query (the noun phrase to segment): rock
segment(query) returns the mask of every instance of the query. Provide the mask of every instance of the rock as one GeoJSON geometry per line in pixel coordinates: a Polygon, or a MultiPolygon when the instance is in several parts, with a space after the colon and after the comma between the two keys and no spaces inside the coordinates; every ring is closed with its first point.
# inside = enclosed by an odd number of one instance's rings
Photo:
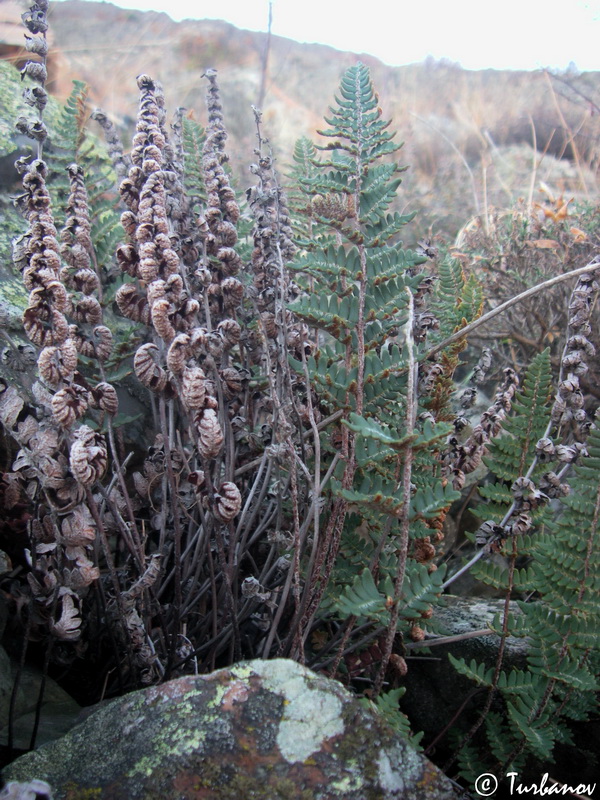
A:
{"type": "MultiPolygon", "coordinates": [[[[504,599],[492,599],[476,597],[467,598],[444,594],[445,607],[436,608],[436,619],[448,636],[468,634],[489,628],[497,614],[502,616],[504,609],[504,599]]],[[[456,657],[462,657],[469,660],[474,658],[479,661],[484,661],[490,665],[495,664],[500,637],[493,633],[466,639],[449,645],[449,650],[456,657]]],[[[505,655],[506,667],[515,666],[524,669],[528,648],[528,639],[509,636],[506,640],[505,655]]],[[[522,612],[515,601],[510,601],[510,613],[514,616],[521,616],[522,612]]]]}
{"type": "MultiPolygon", "coordinates": [[[[8,617],[8,608],[6,600],[2,594],[0,594],[0,641],[3,637],[8,617]]],[[[5,571],[9,571],[11,567],[10,560],[6,553],[0,549],[0,574],[5,571]]]]}
{"type": "MultiPolygon", "coordinates": [[[[38,731],[35,744],[40,745],[54,740],[62,736],[73,727],[80,713],[80,705],[53,680],[47,677],[46,681],[38,731]]],[[[13,730],[13,747],[19,750],[28,750],[35,721],[36,708],[43,673],[27,664],[21,671],[15,707],[13,730]]],[[[17,666],[9,657],[4,648],[0,647],[0,746],[8,746],[8,728],[9,710],[17,666]]]]}
{"type": "Polygon", "coordinates": [[[393,800],[443,800],[455,797],[451,782],[435,767],[397,736],[376,713],[368,710],[339,684],[289,660],[255,660],[201,676],[188,676],[130,694],[106,704],[61,739],[17,759],[5,771],[5,780],[43,779],[52,786],[54,800],[101,797],[105,800],[229,800],[284,800],[393,800]]]}
{"type": "MultiPolygon", "coordinates": [[[[409,662],[409,670],[405,680],[406,692],[401,701],[402,710],[408,715],[413,730],[425,732],[425,743],[435,736],[453,717],[467,697],[476,686],[472,681],[457,673],[448,658],[448,653],[470,662],[472,658],[489,666],[495,666],[500,637],[493,634],[459,640],[431,647],[430,655],[417,662],[409,662]]],[[[445,595],[446,607],[436,609],[436,621],[446,636],[462,636],[488,628],[496,615],[503,612],[504,600],[495,599],[467,598],[445,595]]],[[[502,668],[508,671],[513,667],[526,669],[527,639],[507,637],[502,668]]],[[[511,614],[517,615],[521,613],[517,604],[511,600],[510,607],[511,614]]],[[[419,655],[419,649],[410,650],[410,655],[419,655]]],[[[480,703],[481,694],[472,703],[480,703]]]]}

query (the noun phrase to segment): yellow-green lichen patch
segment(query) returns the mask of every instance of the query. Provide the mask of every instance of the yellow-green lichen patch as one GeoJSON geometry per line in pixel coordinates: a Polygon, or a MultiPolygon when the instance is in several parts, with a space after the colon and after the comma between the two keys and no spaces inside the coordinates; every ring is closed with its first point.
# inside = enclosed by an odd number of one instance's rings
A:
{"type": "Polygon", "coordinates": [[[360,774],[351,774],[345,776],[339,780],[330,783],[330,788],[339,793],[343,797],[347,796],[350,792],[356,792],[361,790],[364,785],[364,780],[360,774]]]}
{"type": "Polygon", "coordinates": [[[215,708],[221,705],[222,700],[226,693],[227,689],[227,685],[217,684],[215,688],[215,694],[213,698],[209,700],[206,704],[208,708],[215,708]]]}
{"type": "Polygon", "coordinates": [[[0,285],[0,299],[6,303],[10,304],[22,310],[27,306],[28,295],[22,284],[21,280],[16,277],[4,277],[0,285]]]}
{"type": "Polygon", "coordinates": [[[258,672],[254,669],[254,665],[261,662],[254,661],[252,662],[248,662],[236,665],[230,668],[229,672],[236,677],[240,679],[246,679],[258,672]]]}
{"type": "Polygon", "coordinates": [[[145,756],[138,760],[132,769],[127,773],[127,777],[133,777],[137,775],[142,775],[150,778],[156,766],[156,758],[154,754],[150,756],[145,756]]]}
{"type": "Polygon", "coordinates": [[[140,775],[148,778],[152,776],[156,770],[160,769],[169,758],[198,752],[202,750],[207,737],[207,731],[200,728],[180,728],[181,721],[179,717],[170,723],[168,722],[149,740],[148,745],[151,755],[144,756],[137,761],[127,773],[127,777],[133,777],[140,775]]]}

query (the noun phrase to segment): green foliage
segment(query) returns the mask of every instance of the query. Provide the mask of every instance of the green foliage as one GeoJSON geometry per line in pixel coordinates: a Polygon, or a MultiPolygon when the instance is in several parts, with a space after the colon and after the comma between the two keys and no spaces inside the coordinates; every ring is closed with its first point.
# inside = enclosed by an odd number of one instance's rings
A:
{"type": "MultiPolygon", "coordinates": [[[[446,569],[435,553],[450,507],[461,498],[461,482],[453,480],[451,457],[463,444],[449,420],[454,370],[465,341],[444,347],[446,339],[480,316],[485,301],[481,282],[451,258],[437,263],[403,246],[398,237],[411,217],[394,210],[403,170],[393,159],[399,148],[382,113],[366,67],[360,63],[345,73],[318,146],[303,138],[296,144],[291,179],[292,222],[260,134],[256,184],[248,195],[253,224],[241,214],[224,167],[222,114],[212,75],[207,132],[191,118],[181,118],[182,175],[155,161],[157,147],[144,139],[151,127],[157,143],[168,137],[146,80],[137,140],[152,148],[152,159],[138,152],[122,194],[128,204],[128,244],[119,251],[125,274],[114,275],[114,250],[125,239],[112,165],[85,127],[85,88],[78,81],[64,107],[50,116],[49,185],[58,224],[64,215],[63,168],[74,161],[86,168],[94,268],[102,282],[99,304],[116,342],[104,361],[79,353],[77,371],[66,371],[45,391],[76,397],[93,391],[93,381],[114,383],[122,392],[132,381],[131,355],[138,355],[136,374],[153,393],[140,404],[152,443],[143,453],[122,453],[113,431],[125,434],[141,415],[127,409],[113,417],[95,407],[80,419],[99,437],[92,457],[111,466],[81,489],[73,475],[79,463],[70,450],[82,429],[52,418],[52,398],[35,418],[23,405],[1,402],[7,431],[23,441],[10,481],[22,481],[28,499],[53,491],[28,442],[41,419],[57,436],[48,436],[57,474],[77,494],[68,508],[39,503],[32,512],[39,561],[19,591],[43,591],[54,558],[47,546],[51,529],[74,535],[70,515],[75,507],[92,532],[102,516],[102,546],[89,547],[88,579],[103,591],[73,593],[84,624],[82,642],[100,618],[109,630],[111,669],[122,683],[113,692],[189,670],[192,662],[204,671],[231,659],[285,655],[315,665],[321,652],[353,679],[347,656],[375,651],[380,659],[372,678],[376,705],[399,734],[411,737],[411,726],[398,707],[404,688],[381,692],[392,651],[435,630],[434,608],[441,603],[446,569]],[[111,314],[116,296],[127,319],[111,314]],[[296,256],[291,260],[291,227],[296,235],[296,256]]],[[[527,759],[549,760],[555,743],[568,741],[565,719],[585,720],[595,707],[600,639],[598,524],[600,513],[600,432],[593,428],[573,467],[537,462],[537,441],[552,432],[557,445],[571,430],[552,428],[553,376],[549,349],[530,359],[517,395],[501,393],[474,447],[487,470],[474,512],[503,532],[492,544],[507,557],[503,566],[480,560],[472,572],[495,590],[518,594],[520,611],[497,617],[490,628],[500,636],[528,638],[527,667],[512,670],[451,657],[452,665],[490,698],[480,737],[465,742],[456,756],[465,780],[501,764],[521,768],[527,759]],[[538,482],[552,467],[571,484],[569,496],[517,499],[518,478],[538,482]],[[522,530],[508,527],[519,510],[528,518],[522,530]]],[[[35,620],[34,636],[52,641],[53,619],[35,620]]],[[[54,610],[49,590],[38,605],[54,610]]]]}
{"type": "Polygon", "coordinates": [[[60,227],[64,222],[64,215],[69,192],[69,184],[67,178],[67,168],[72,162],[84,166],[86,187],[90,206],[90,219],[96,260],[100,268],[108,267],[114,258],[115,247],[125,237],[120,222],[120,214],[117,210],[116,177],[105,148],[86,126],[89,118],[87,103],[87,85],[82,81],[74,80],[72,90],[64,105],[51,115],[49,122],[49,145],[47,159],[51,173],[49,184],[56,224],[60,227]]]}
{"type": "Polygon", "coordinates": [[[432,337],[431,343],[435,344],[436,340],[442,340],[461,328],[468,322],[480,316],[483,306],[483,289],[481,284],[473,274],[467,274],[458,260],[447,257],[439,261],[438,268],[438,280],[433,307],[440,323],[439,329],[432,337]]]}
{"type": "MultiPolygon", "coordinates": [[[[488,455],[484,461],[494,479],[479,489],[480,496],[489,502],[475,507],[475,512],[483,519],[501,521],[512,501],[512,496],[507,482],[512,482],[519,476],[524,475],[534,458],[536,444],[544,434],[550,419],[550,404],[552,388],[552,376],[549,349],[534,358],[524,376],[522,387],[513,400],[514,413],[506,419],[503,425],[503,434],[492,441],[488,448],[488,455]]],[[[533,475],[538,476],[543,470],[541,465],[533,475]]]]}
{"type": "MultiPolygon", "coordinates": [[[[114,271],[113,266],[116,246],[123,239],[124,233],[121,225],[115,181],[116,177],[104,146],[86,127],[89,115],[86,105],[87,88],[82,81],[73,81],[73,90],[63,105],[50,96],[45,111],[45,122],[47,126],[46,159],[49,169],[48,184],[52,205],[54,221],[58,228],[64,223],[69,191],[67,168],[72,162],[83,165],[88,194],[94,266],[103,280],[102,304],[110,327],[116,339],[115,355],[121,365],[123,353],[120,349],[124,341],[131,338],[131,325],[124,330],[122,323],[112,312],[114,271]]],[[[9,327],[21,334],[21,315],[27,304],[27,294],[20,279],[13,278],[11,266],[12,243],[23,231],[22,215],[11,205],[2,210],[3,223],[0,243],[2,290],[0,299],[10,314],[9,327]]],[[[2,73],[0,80],[7,83],[3,96],[7,102],[14,92],[21,94],[22,84],[17,73],[4,62],[0,62],[2,73]]],[[[109,375],[113,367],[110,359],[106,365],[109,375]]],[[[9,369],[6,374],[9,379],[15,378],[9,369]]],[[[84,356],[81,365],[86,366],[84,356]]],[[[11,114],[19,110],[18,105],[11,114]]],[[[4,362],[1,367],[5,373],[4,362]]]]}
{"type": "MultiPolygon", "coordinates": [[[[331,478],[331,494],[350,506],[359,508],[374,542],[388,541],[387,556],[378,563],[387,581],[384,593],[374,584],[368,565],[374,550],[356,546],[348,530],[344,529],[339,557],[333,570],[333,587],[345,581],[347,552],[359,577],[349,586],[344,586],[336,607],[342,615],[365,617],[381,622],[382,606],[386,596],[399,606],[399,628],[406,629],[435,603],[443,570],[434,579],[425,566],[408,559],[401,601],[393,588],[401,552],[398,519],[407,514],[415,536],[427,537],[459,495],[432,466],[431,459],[452,429],[447,423],[428,420],[406,427],[409,354],[406,338],[417,328],[413,307],[425,274],[421,268],[425,257],[404,248],[396,237],[413,215],[402,215],[392,210],[404,169],[390,159],[400,148],[382,115],[366,66],[359,64],[344,74],[336,101],[325,120],[328,126],[319,132],[327,142],[314,147],[304,139],[296,144],[293,176],[302,191],[296,196],[295,209],[304,212],[298,223],[300,252],[292,266],[304,291],[290,306],[290,310],[318,332],[315,350],[306,357],[306,368],[316,392],[329,412],[343,412],[342,423],[347,430],[351,464],[331,478]],[[411,454],[413,490],[408,510],[404,511],[405,490],[399,478],[408,450],[411,454]]],[[[475,304],[467,296],[464,280],[457,281],[447,305],[460,308],[460,320],[472,318],[475,304]]],[[[292,366],[302,375],[303,362],[291,359],[292,366]]]]}
{"type": "Polygon", "coordinates": [[[360,619],[368,618],[377,620],[387,624],[389,613],[386,607],[386,596],[379,591],[369,570],[365,569],[356,576],[352,584],[344,588],[337,603],[338,610],[345,616],[355,616],[360,619]]]}
{"type": "Polygon", "coordinates": [[[456,658],[451,654],[449,654],[449,660],[458,672],[473,681],[480,686],[491,687],[492,683],[493,668],[487,668],[482,664],[477,664],[473,658],[468,665],[465,660],[461,658],[456,658]]]}
{"type": "Polygon", "coordinates": [[[403,586],[402,606],[401,617],[407,623],[402,622],[398,624],[407,631],[411,626],[412,622],[420,620],[432,606],[438,603],[445,571],[444,566],[431,572],[426,565],[415,561],[410,561],[407,567],[406,577],[403,586]]]}
{"type": "Polygon", "coordinates": [[[293,163],[290,168],[287,178],[286,187],[290,208],[293,213],[292,224],[295,238],[299,245],[310,249],[314,247],[314,239],[327,237],[326,228],[318,223],[314,216],[310,199],[302,185],[303,181],[310,181],[316,177],[318,169],[318,154],[315,144],[306,137],[302,137],[295,142],[293,157],[293,163]]]}
{"type": "Polygon", "coordinates": [[[17,152],[16,136],[14,124],[16,118],[28,110],[22,96],[22,82],[18,71],[12,64],[5,60],[0,60],[0,156],[5,156],[17,152]]]}
{"type": "Polygon", "coordinates": [[[83,81],[74,80],[72,91],[65,103],[51,121],[48,151],[48,165],[53,174],[49,183],[56,223],[60,227],[64,222],[64,212],[69,194],[69,186],[66,170],[70,163],[79,163],[85,155],[92,156],[86,160],[97,168],[97,153],[92,153],[93,147],[89,142],[89,136],[86,132],[85,125],[88,115],[86,109],[87,87],[83,81]]]}
{"type": "MultiPolygon", "coordinates": [[[[515,571],[510,582],[508,569],[479,563],[473,571],[477,578],[498,589],[510,591],[511,587],[533,592],[526,601],[517,601],[521,614],[509,614],[505,620],[497,619],[492,627],[499,633],[528,638],[527,669],[500,670],[494,679],[494,668],[449,656],[455,668],[478,685],[503,697],[509,727],[498,714],[488,713],[484,721],[487,741],[496,743],[492,749],[504,769],[517,756],[529,756],[544,762],[551,758],[555,744],[570,739],[565,721],[571,718],[581,720],[596,712],[600,655],[600,608],[598,602],[600,559],[598,540],[598,522],[600,518],[600,433],[597,416],[586,445],[587,454],[574,465],[569,495],[553,501],[556,507],[536,513],[537,526],[524,539],[522,550],[528,557],[527,567],[515,571]]],[[[534,462],[536,441],[548,430],[551,377],[549,354],[547,350],[534,358],[526,374],[521,391],[514,401],[513,414],[504,423],[505,433],[490,446],[487,463],[492,473],[506,481],[523,474],[534,462]]],[[[500,522],[505,519],[512,497],[504,484],[498,484],[480,488],[480,494],[490,502],[477,510],[480,515],[500,522]]],[[[483,749],[471,743],[461,758],[468,754],[468,766],[463,766],[465,778],[476,763],[482,771],[489,766],[483,749]]],[[[536,476],[550,468],[546,463],[527,473],[536,476]]],[[[515,538],[509,545],[519,546],[515,538]]]]}
{"type": "Polygon", "coordinates": [[[400,687],[383,693],[376,698],[374,702],[363,697],[363,702],[366,707],[374,707],[384,718],[390,727],[400,736],[407,740],[416,751],[421,749],[419,743],[423,735],[423,733],[413,734],[410,727],[410,722],[408,718],[399,708],[399,703],[406,691],[404,687],[400,687]]]}
{"type": "MultiPolygon", "coordinates": [[[[0,261],[1,301],[8,304],[14,313],[14,317],[18,318],[26,306],[26,294],[23,289],[20,279],[12,280],[12,240],[23,233],[22,216],[14,206],[12,195],[17,194],[13,187],[18,180],[18,175],[11,162],[21,155],[34,152],[30,142],[23,143],[24,136],[18,137],[14,124],[16,118],[27,113],[30,109],[23,100],[22,93],[23,87],[20,73],[12,64],[5,60],[0,60],[0,157],[8,161],[5,170],[3,192],[0,201],[0,261]]],[[[47,108],[50,113],[55,113],[56,100],[50,97],[47,108]]]]}
{"type": "Polygon", "coordinates": [[[534,457],[536,443],[543,436],[550,418],[550,402],[552,394],[552,374],[550,360],[550,353],[548,348],[534,358],[526,371],[521,390],[513,399],[513,413],[502,427],[506,435],[495,439],[490,451],[493,455],[487,463],[491,472],[503,480],[510,480],[524,473],[534,457]]]}
{"type": "Polygon", "coordinates": [[[184,161],[184,186],[192,209],[197,210],[197,206],[206,202],[206,195],[201,167],[202,161],[202,148],[206,137],[204,128],[192,118],[185,116],[181,119],[183,128],[182,134],[184,161]]]}

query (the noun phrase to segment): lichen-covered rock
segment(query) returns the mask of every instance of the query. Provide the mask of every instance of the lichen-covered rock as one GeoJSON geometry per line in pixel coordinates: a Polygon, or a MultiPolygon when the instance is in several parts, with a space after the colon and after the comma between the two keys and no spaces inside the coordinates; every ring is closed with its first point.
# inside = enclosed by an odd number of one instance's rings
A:
{"type": "Polygon", "coordinates": [[[450,782],[429,762],[394,734],[376,713],[368,711],[340,685],[288,660],[255,661],[220,670],[207,676],[184,677],[119,698],[99,709],[62,739],[18,759],[5,770],[5,780],[44,779],[52,786],[54,800],[76,800],[93,797],[109,800],[132,800],[139,798],[162,800],[275,800],[333,800],[337,798],[347,800],[443,800],[455,797],[450,782]]]}

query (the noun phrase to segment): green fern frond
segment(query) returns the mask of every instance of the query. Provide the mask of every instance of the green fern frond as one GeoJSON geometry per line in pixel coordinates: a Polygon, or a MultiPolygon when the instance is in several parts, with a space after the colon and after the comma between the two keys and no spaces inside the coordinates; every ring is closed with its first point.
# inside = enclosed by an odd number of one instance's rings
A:
{"type": "Polygon", "coordinates": [[[423,736],[423,732],[416,735],[412,734],[409,718],[400,710],[399,703],[406,691],[404,687],[400,687],[383,693],[376,698],[374,704],[371,700],[364,699],[364,704],[371,707],[375,706],[376,710],[382,715],[390,727],[399,735],[404,739],[417,751],[421,750],[419,743],[423,736]]]}
{"type": "Polygon", "coordinates": [[[517,709],[511,702],[507,702],[507,709],[510,720],[521,733],[525,739],[531,751],[537,755],[542,760],[546,760],[554,745],[555,738],[552,734],[552,729],[548,727],[545,723],[540,721],[530,722],[528,716],[517,709]]]}
{"type": "Polygon", "coordinates": [[[395,450],[402,450],[416,439],[416,434],[412,434],[404,437],[398,438],[384,426],[372,419],[365,419],[352,412],[348,420],[343,420],[343,424],[362,437],[373,439],[395,450]]]}
{"type": "Polygon", "coordinates": [[[476,780],[482,773],[486,771],[479,748],[470,742],[465,744],[460,741],[457,736],[453,736],[455,746],[460,748],[457,752],[457,762],[460,774],[465,782],[471,786],[475,785],[476,780]]]}
{"type": "Polygon", "coordinates": [[[460,319],[470,322],[479,318],[483,312],[484,296],[483,288],[481,284],[477,279],[475,275],[470,275],[464,283],[460,296],[460,301],[457,308],[460,319]]]}
{"type": "Polygon", "coordinates": [[[433,486],[425,485],[414,492],[411,498],[411,512],[414,517],[420,517],[424,519],[435,519],[444,511],[448,510],[454,501],[460,499],[460,492],[456,491],[448,484],[444,485],[436,480],[433,486]]]}
{"type": "Polygon", "coordinates": [[[341,80],[340,89],[341,98],[336,97],[337,107],[331,109],[332,116],[324,119],[330,127],[318,132],[323,136],[336,139],[336,141],[319,149],[343,150],[352,156],[357,156],[361,164],[369,164],[388,154],[394,153],[400,146],[392,142],[393,135],[387,132],[390,123],[381,119],[381,112],[378,107],[378,98],[374,92],[368,69],[361,63],[347,70],[341,80]]]}
{"type": "Polygon", "coordinates": [[[297,176],[301,175],[305,177],[310,176],[315,173],[315,167],[318,166],[318,155],[317,150],[313,142],[306,137],[302,137],[295,142],[293,156],[296,171],[293,175],[297,176]]]}
{"type": "Polygon", "coordinates": [[[471,574],[476,580],[481,581],[487,585],[497,590],[505,590],[508,584],[508,569],[491,561],[485,561],[481,560],[471,569],[471,574]]]}
{"type": "Polygon", "coordinates": [[[486,462],[492,473],[502,480],[513,480],[518,476],[524,474],[534,458],[536,443],[545,433],[550,417],[550,404],[552,396],[552,374],[549,348],[534,358],[525,374],[522,385],[513,400],[513,413],[503,422],[503,429],[506,435],[494,440],[489,449],[490,455],[486,462]]]}
{"type": "Polygon", "coordinates": [[[449,659],[455,669],[461,674],[473,681],[478,685],[483,687],[490,688],[492,684],[493,668],[488,668],[483,664],[478,664],[473,658],[468,665],[464,658],[457,658],[451,654],[448,654],[449,659]]]}
{"type": "Polygon", "coordinates": [[[498,681],[498,688],[502,691],[508,694],[525,694],[540,693],[545,685],[541,677],[530,672],[516,669],[512,669],[509,673],[501,672],[498,681]]]}
{"type": "Polygon", "coordinates": [[[385,217],[385,213],[391,204],[401,183],[401,178],[393,178],[398,168],[393,164],[380,164],[370,170],[367,177],[363,183],[359,211],[359,222],[363,224],[372,225],[382,221],[385,217]]]}
{"type": "MultiPolygon", "coordinates": [[[[377,222],[369,226],[366,232],[365,239],[365,245],[369,248],[377,248],[388,242],[394,237],[400,233],[405,226],[415,218],[417,212],[412,212],[408,214],[402,214],[394,212],[380,217],[377,222]]],[[[409,264],[418,265],[424,263],[425,259],[413,251],[407,249],[402,251],[406,259],[409,264]]]]}
{"type": "Polygon", "coordinates": [[[486,720],[485,730],[488,748],[491,754],[498,764],[504,764],[509,757],[513,746],[513,738],[510,730],[502,716],[496,713],[490,712],[486,720]]]}
{"type": "Polygon", "coordinates": [[[82,81],[73,79],[73,88],[62,109],[58,128],[54,135],[53,146],[65,151],[66,157],[72,156],[71,161],[75,160],[76,155],[85,141],[85,126],[87,119],[86,103],[88,91],[87,85],[82,81]]]}
{"type": "Polygon", "coordinates": [[[389,612],[386,607],[386,596],[379,591],[370,570],[364,569],[354,580],[351,585],[344,588],[337,602],[337,609],[345,616],[355,616],[361,619],[374,619],[385,622],[389,616],[389,612]]]}
{"type": "Polygon", "coordinates": [[[91,203],[92,207],[91,211],[92,225],[91,235],[94,245],[97,262],[100,268],[106,268],[112,262],[117,245],[124,239],[124,232],[120,220],[120,215],[116,210],[113,202],[103,199],[91,203]]]}
{"type": "Polygon", "coordinates": [[[184,161],[184,186],[192,208],[195,208],[198,204],[207,202],[202,170],[202,150],[205,139],[205,130],[199,123],[185,115],[182,119],[182,138],[184,161]]]}
{"type": "MultiPolygon", "coordinates": [[[[594,426],[587,441],[587,455],[580,457],[569,480],[571,491],[550,514],[544,514],[544,531],[526,537],[525,546],[531,560],[527,567],[515,571],[513,587],[536,592],[535,598],[517,602],[522,613],[508,616],[507,625],[510,635],[527,637],[527,669],[500,673],[496,689],[504,697],[511,727],[519,734],[510,752],[529,752],[539,759],[548,761],[556,742],[570,741],[564,722],[565,718],[586,719],[597,710],[598,676],[600,657],[600,608],[598,602],[600,563],[598,528],[600,517],[600,431],[594,426]],[[574,699],[573,710],[564,699],[574,699]]],[[[508,480],[523,469],[524,459],[512,444],[517,443],[527,457],[525,463],[532,460],[537,438],[546,431],[550,380],[548,356],[546,351],[535,359],[513,407],[516,413],[504,425],[512,438],[510,448],[502,439],[490,448],[490,465],[508,480]]],[[[474,571],[476,576],[499,588],[506,584],[507,571],[480,563],[474,571]]],[[[452,659],[459,672],[481,685],[488,677],[484,665],[460,663],[452,659]]],[[[490,714],[486,720],[488,736],[499,740],[490,714]]],[[[483,493],[495,500],[504,499],[502,490],[498,487],[483,493]]],[[[491,626],[496,630],[503,630],[502,621],[498,617],[491,626]]]]}
{"type": "Polygon", "coordinates": [[[426,565],[411,560],[407,566],[406,576],[403,586],[402,604],[400,614],[402,620],[417,620],[422,618],[423,613],[428,611],[432,605],[437,603],[446,570],[443,567],[430,573],[426,565]]]}
{"type": "Polygon", "coordinates": [[[443,340],[474,319],[473,309],[470,316],[464,305],[463,297],[465,293],[465,289],[469,280],[465,274],[459,261],[451,258],[444,258],[438,265],[438,280],[435,293],[434,309],[440,324],[439,330],[432,341],[436,339],[443,340]]]}
{"type": "Polygon", "coordinates": [[[49,186],[55,219],[58,227],[64,223],[64,209],[70,190],[66,170],[67,166],[72,163],[80,163],[85,149],[88,164],[94,163],[94,145],[90,145],[85,127],[87,116],[86,108],[87,86],[83,81],[74,80],[72,90],[65,103],[51,122],[51,135],[46,157],[52,176],[49,186]]]}
{"type": "Polygon", "coordinates": [[[332,490],[351,503],[368,506],[385,514],[397,515],[404,502],[401,487],[397,487],[397,482],[380,474],[364,474],[360,483],[356,489],[344,489],[338,481],[332,481],[332,490]]]}

